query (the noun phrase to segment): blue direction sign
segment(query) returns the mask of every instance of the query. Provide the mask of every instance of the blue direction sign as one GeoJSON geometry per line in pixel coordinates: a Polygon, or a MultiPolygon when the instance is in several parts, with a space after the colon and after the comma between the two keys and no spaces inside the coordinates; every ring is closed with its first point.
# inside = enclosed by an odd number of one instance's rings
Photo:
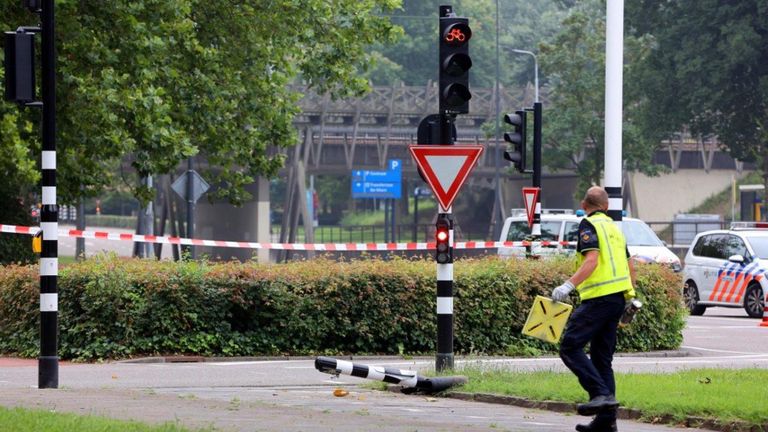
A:
{"type": "Polygon", "coordinates": [[[351,178],[352,198],[387,198],[400,199],[402,194],[402,165],[401,160],[389,160],[387,164],[387,171],[360,170],[353,170],[351,178]]]}

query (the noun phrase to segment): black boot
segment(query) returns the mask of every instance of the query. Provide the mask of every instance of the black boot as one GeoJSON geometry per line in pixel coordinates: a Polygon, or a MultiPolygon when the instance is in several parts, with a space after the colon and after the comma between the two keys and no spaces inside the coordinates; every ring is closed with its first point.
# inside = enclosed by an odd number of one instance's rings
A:
{"type": "Polygon", "coordinates": [[[616,420],[611,421],[609,422],[601,421],[597,418],[588,424],[578,424],[575,429],[579,432],[618,432],[616,420]]]}
{"type": "Polygon", "coordinates": [[[619,402],[615,399],[613,395],[600,395],[593,398],[587,403],[577,405],[577,411],[579,415],[590,416],[602,411],[618,408],[619,402]]]}

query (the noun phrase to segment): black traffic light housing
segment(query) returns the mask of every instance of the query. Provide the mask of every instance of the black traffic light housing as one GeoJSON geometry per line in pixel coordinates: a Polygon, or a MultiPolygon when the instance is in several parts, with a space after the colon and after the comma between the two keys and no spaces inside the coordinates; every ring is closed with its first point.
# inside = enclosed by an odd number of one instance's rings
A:
{"type": "Polygon", "coordinates": [[[520,110],[513,113],[505,114],[504,119],[505,123],[512,125],[513,131],[504,134],[504,140],[512,146],[511,150],[504,151],[504,159],[511,161],[517,170],[521,173],[526,173],[526,133],[527,124],[526,111],[520,110]]]}
{"type": "Polygon", "coordinates": [[[436,252],[435,259],[438,264],[447,264],[453,262],[453,253],[450,241],[451,220],[444,214],[439,215],[447,217],[438,217],[436,224],[435,238],[436,246],[436,252]]]}
{"type": "Polygon", "coordinates": [[[468,113],[471,96],[469,89],[469,70],[472,66],[472,62],[469,56],[469,41],[473,35],[468,23],[468,19],[455,16],[450,7],[442,6],[439,21],[439,105],[440,113],[454,115],[468,113]]]}
{"type": "Polygon", "coordinates": [[[31,12],[39,13],[41,11],[42,5],[42,0],[23,0],[22,2],[24,6],[28,8],[31,12]]]}
{"type": "Polygon", "coordinates": [[[34,38],[34,34],[21,31],[4,33],[4,56],[5,84],[5,100],[23,104],[31,102],[35,100],[35,69],[34,60],[35,56],[34,49],[35,43],[34,38]]]}

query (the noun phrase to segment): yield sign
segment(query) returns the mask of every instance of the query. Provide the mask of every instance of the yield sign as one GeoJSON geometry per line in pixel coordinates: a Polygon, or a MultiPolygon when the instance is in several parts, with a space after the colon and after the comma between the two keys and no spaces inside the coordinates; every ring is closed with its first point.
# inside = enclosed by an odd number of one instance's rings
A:
{"type": "Polygon", "coordinates": [[[529,228],[533,226],[533,222],[535,211],[536,205],[538,201],[538,196],[541,188],[535,187],[524,187],[522,188],[525,205],[529,228]]]}
{"type": "Polygon", "coordinates": [[[483,150],[483,146],[469,145],[411,145],[409,149],[418,166],[421,170],[443,209],[448,209],[451,205],[483,150]]]}

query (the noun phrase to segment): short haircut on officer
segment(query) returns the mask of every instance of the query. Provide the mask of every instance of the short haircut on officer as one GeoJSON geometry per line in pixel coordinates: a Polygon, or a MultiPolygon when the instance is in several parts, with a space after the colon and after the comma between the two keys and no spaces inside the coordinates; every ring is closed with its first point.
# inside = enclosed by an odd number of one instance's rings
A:
{"type": "Polygon", "coordinates": [[[583,201],[586,206],[590,208],[601,209],[607,208],[609,203],[608,193],[602,187],[596,186],[591,186],[586,192],[583,201]]]}

